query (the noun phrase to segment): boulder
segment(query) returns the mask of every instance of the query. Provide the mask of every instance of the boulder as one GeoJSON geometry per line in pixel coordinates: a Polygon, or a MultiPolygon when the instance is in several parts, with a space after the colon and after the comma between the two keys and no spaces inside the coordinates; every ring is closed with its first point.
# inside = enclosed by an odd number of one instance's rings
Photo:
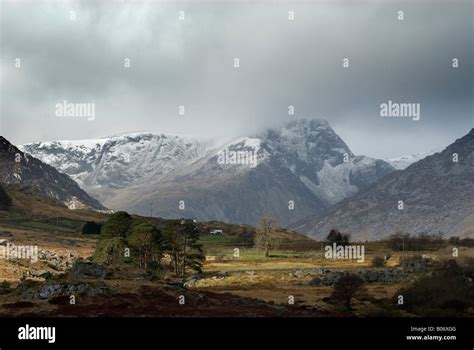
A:
{"type": "Polygon", "coordinates": [[[45,270],[36,270],[31,273],[32,276],[35,277],[47,279],[49,279],[54,276],[53,275],[52,273],[45,270]]]}
{"type": "Polygon", "coordinates": [[[431,259],[427,259],[422,257],[423,256],[411,256],[413,257],[408,257],[402,260],[401,262],[401,266],[403,270],[409,273],[427,272],[431,262],[431,259]]]}
{"type": "Polygon", "coordinates": [[[84,295],[91,296],[99,294],[107,293],[109,291],[101,285],[97,284],[81,283],[53,283],[51,284],[43,284],[39,286],[35,286],[27,287],[23,288],[21,294],[22,298],[27,300],[48,299],[55,297],[63,296],[78,295],[84,295]]]}
{"type": "Polygon", "coordinates": [[[185,280],[183,283],[183,287],[187,288],[191,288],[195,286],[197,283],[202,277],[202,275],[198,273],[196,274],[194,274],[185,279],[185,280]]]}
{"type": "Polygon", "coordinates": [[[310,285],[315,286],[331,286],[337,283],[337,282],[341,277],[351,273],[361,278],[367,283],[394,283],[406,278],[407,274],[400,268],[370,268],[366,269],[358,269],[350,271],[340,271],[330,272],[325,274],[320,277],[316,277],[309,282],[310,285]]]}
{"type": "Polygon", "coordinates": [[[303,277],[305,274],[305,272],[301,270],[297,270],[297,271],[290,272],[290,276],[293,277],[300,278],[298,277],[303,277]]]}
{"type": "Polygon", "coordinates": [[[70,276],[78,279],[87,278],[103,279],[111,273],[105,266],[89,262],[81,261],[77,260],[68,272],[70,276]]]}
{"type": "Polygon", "coordinates": [[[224,278],[229,276],[229,273],[226,271],[220,271],[216,273],[214,277],[219,278],[224,278]]]}
{"type": "Polygon", "coordinates": [[[309,282],[309,285],[314,286],[321,286],[322,284],[323,283],[321,278],[317,277],[313,279],[309,282]]]}

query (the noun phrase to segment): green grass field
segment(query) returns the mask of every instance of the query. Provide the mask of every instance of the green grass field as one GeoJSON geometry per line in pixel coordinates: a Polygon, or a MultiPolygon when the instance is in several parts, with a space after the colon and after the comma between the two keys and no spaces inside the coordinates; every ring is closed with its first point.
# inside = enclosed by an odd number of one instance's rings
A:
{"type": "Polygon", "coordinates": [[[32,218],[23,216],[17,213],[9,213],[1,217],[0,218],[0,224],[4,226],[8,226],[12,227],[28,229],[39,230],[50,232],[57,232],[73,234],[77,234],[81,233],[82,228],[85,222],[81,221],[72,220],[63,218],[32,218]]]}

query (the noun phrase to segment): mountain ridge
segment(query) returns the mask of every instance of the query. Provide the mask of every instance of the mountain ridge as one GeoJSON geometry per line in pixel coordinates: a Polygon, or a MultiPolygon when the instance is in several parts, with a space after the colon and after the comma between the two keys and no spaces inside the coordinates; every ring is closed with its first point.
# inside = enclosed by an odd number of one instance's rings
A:
{"type": "Polygon", "coordinates": [[[297,119],[289,122],[279,128],[272,128],[255,135],[240,137],[223,144],[201,141],[162,134],[135,133],[102,139],[103,144],[84,142],[90,146],[84,151],[80,143],[70,146],[52,142],[23,145],[22,149],[58,167],[75,179],[89,192],[101,199],[109,208],[126,210],[139,214],[149,214],[151,210],[163,217],[194,217],[199,220],[218,220],[235,223],[255,224],[259,216],[268,215],[278,217],[283,225],[325,209],[342,199],[353,194],[394,170],[387,162],[363,156],[356,156],[324,119],[297,119]],[[219,153],[227,151],[240,156],[254,156],[256,164],[222,164],[219,160],[219,153]],[[289,209],[291,200],[295,208],[289,209]],[[179,206],[184,200],[184,209],[179,206]],[[69,165],[61,159],[69,160],[69,165]]]}
{"type": "Polygon", "coordinates": [[[290,225],[291,228],[315,238],[324,237],[333,227],[351,234],[360,239],[379,239],[398,231],[413,233],[442,233],[448,236],[458,235],[465,236],[474,234],[474,128],[441,151],[410,165],[406,169],[393,172],[352,197],[343,200],[322,214],[301,220],[290,225]],[[402,210],[397,209],[400,199],[404,206],[402,210]],[[453,162],[455,153],[458,157],[458,162],[453,162]]]}

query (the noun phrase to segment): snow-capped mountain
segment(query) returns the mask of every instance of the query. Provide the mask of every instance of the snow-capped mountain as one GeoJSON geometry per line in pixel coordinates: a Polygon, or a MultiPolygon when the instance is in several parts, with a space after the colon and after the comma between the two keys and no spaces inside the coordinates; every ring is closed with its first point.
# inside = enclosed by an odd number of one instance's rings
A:
{"type": "Polygon", "coordinates": [[[81,209],[106,210],[96,199],[92,198],[78,186],[78,184],[65,174],[59,172],[53,167],[31,156],[26,155],[2,136],[0,136],[0,182],[7,185],[30,192],[51,198],[61,203],[66,205],[71,209],[81,209]]]}
{"type": "Polygon", "coordinates": [[[415,234],[422,233],[436,234],[441,233],[450,236],[472,237],[474,233],[474,128],[467,134],[453,143],[440,152],[422,159],[403,170],[394,172],[381,179],[365,190],[343,200],[321,215],[314,215],[291,225],[291,228],[317,239],[325,238],[333,227],[350,234],[356,239],[372,239],[379,240],[399,231],[415,234]]]}
{"type": "Polygon", "coordinates": [[[243,137],[220,144],[200,142],[190,138],[150,133],[126,134],[103,139],[79,141],[62,141],[24,145],[24,150],[69,174],[91,193],[100,198],[107,207],[147,215],[153,210],[153,215],[167,217],[193,217],[200,220],[221,220],[229,222],[255,224],[260,216],[269,215],[277,218],[283,226],[309,215],[321,212],[341,200],[367,187],[395,169],[389,163],[363,156],[355,156],[325,120],[311,120],[301,119],[287,123],[283,128],[271,129],[251,137],[243,137]]]}
{"type": "Polygon", "coordinates": [[[263,138],[265,147],[272,156],[271,161],[276,168],[287,168],[306,186],[311,193],[320,199],[328,206],[333,204],[363,189],[381,177],[394,170],[390,165],[383,161],[363,156],[355,156],[346,144],[334,131],[326,120],[312,120],[301,119],[290,122],[282,129],[271,129],[264,133],[263,138]]]}
{"type": "Polygon", "coordinates": [[[38,158],[48,164],[67,174],[80,184],[83,188],[105,202],[118,190],[140,181],[159,177],[201,156],[206,145],[191,138],[174,135],[157,134],[145,132],[143,133],[130,133],[95,139],[71,141],[58,141],[27,144],[20,146],[22,150],[38,158]]]}
{"type": "Polygon", "coordinates": [[[427,157],[440,151],[442,151],[439,149],[433,149],[428,151],[415,153],[398,157],[387,159],[385,161],[392,165],[395,169],[399,170],[403,170],[407,168],[408,166],[421,160],[427,157]]]}

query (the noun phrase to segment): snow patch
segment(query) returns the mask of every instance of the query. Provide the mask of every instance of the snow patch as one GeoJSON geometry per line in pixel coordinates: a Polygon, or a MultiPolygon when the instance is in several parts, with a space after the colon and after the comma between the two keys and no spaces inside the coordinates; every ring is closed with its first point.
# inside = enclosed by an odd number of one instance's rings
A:
{"type": "Polygon", "coordinates": [[[319,185],[316,184],[304,176],[300,176],[300,180],[306,185],[311,192],[331,205],[332,205],[345,198],[357,192],[358,188],[350,183],[350,178],[349,178],[352,167],[351,162],[347,163],[343,163],[333,167],[328,161],[325,161],[323,167],[318,173],[319,185]]]}
{"type": "Polygon", "coordinates": [[[387,159],[385,161],[392,165],[395,169],[399,170],[403,170],[412,164],[417,162],[429,156],[441,151],[441,149],[433,149],[428,151],[415,153],[398,157],[387,159]]]}

